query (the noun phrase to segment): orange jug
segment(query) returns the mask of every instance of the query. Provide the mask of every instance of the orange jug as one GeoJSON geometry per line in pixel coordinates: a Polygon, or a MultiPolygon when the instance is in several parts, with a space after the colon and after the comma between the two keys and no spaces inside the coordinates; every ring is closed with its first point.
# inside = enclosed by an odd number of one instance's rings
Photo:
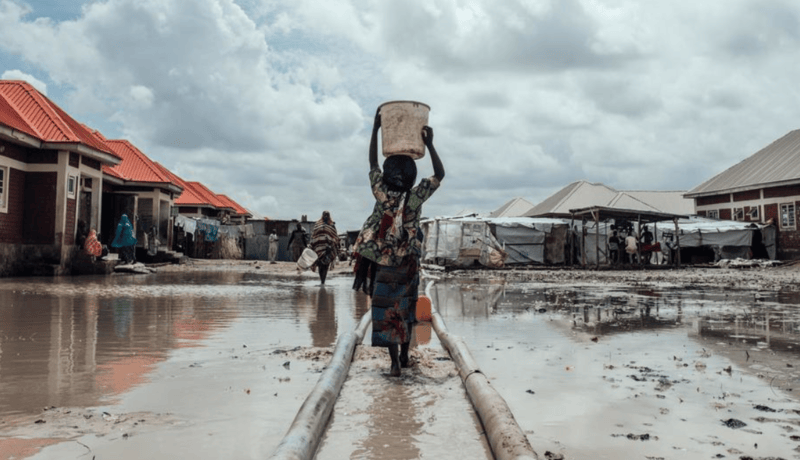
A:
{"type": "Polygon", "coordinates": [[[431,321],[432,317],[432,306],[430,298],[424,295],[419,295],[416,306],[416,319],[419,321],[431,321]]]}

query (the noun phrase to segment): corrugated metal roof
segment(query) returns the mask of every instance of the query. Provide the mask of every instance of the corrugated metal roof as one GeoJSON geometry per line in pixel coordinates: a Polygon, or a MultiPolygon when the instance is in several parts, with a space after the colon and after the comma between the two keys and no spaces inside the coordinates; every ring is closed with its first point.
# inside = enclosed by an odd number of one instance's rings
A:
{"type": "Polygon", "coordinates": [[[226,195],[222,194],[216,195],[221,201],[234,209],[237,215],[246,216],[253,216],[247,209],[243,207],[233,200],[226,195]]]}
{"type": "Polygon", "coordinates": [[[800,130],[793,130],[737,164],[720,173],[689,191],[685,196],[693,196],[721,192],[759,188],[763,185],[793,181],[800,182],[800,130]]]}
{"type": "Polygon", "coordinates": [[[682,215],[694,213],[694,200],[684,198],[684,191],[618,191],[602,183],[591,183],[584,181],[579,181],[568,185],[534,207],[523,215],[529,217],[558,215],[565,216],[570,215],[570,210],[587,208],[599,206],[603,207],[682,215]]]}
{"type": "Polygon", "coordinates": [[[575,209],[588,207],[596,205],[605,205],[615,198],[619,192],[601,183],[590,183],[586,181],[579,181],[568,185],[527,212],[525,216],[531,217],[553,215],[569,215],[571,209],[575,209]]]}
{"type": "Polygon", "coordinates": [[[657,211],[666,213],[684,215],[690,215],[695,213],[695,207],[693,199],[684,198],[685,191],[626,191],[625,193],[651,206],[657,211]]]}
{"type": "Polygon", "coordinates": [[[222,209],[229,208],[229,206],[218,198],[216,194],[200,182],[187,182],[186,184],[199,196],[208,203],[212,205],[217,208],[222,209]]]}
{"type": "Polygon", "coordinates": [[[0,122],[45,142],[56,143],[69,143],[82,144],[98,151],[116,156],[109,147],[103,141],[96,137],[84,126],[75,120],[58,106],[26,82],[13,80],[0,80],[0,97],[5,103],[0,111],[0,122]]]}
{"type": "Polygon", "coordinates": [[[184,189],[180,196],[174,200],[175,205],[184,206],[207,206],[212,207],[212,205],[195,193],[195,191],[188,184],[184,183],[185,184],[184,189]]]}
{"type": "Polygon", "coordinates": [[[127,181],[138,182],[143,182],[179,185],[166,174],[150,159],[130,142],[126,140],[106,140],[106,144],[110,146],[114,152],[124,160],[121,163],[112,167],[107,165],[103,167],[103,172],[127,181]]]}
{"type": "Polygon", "coordinates": [[[490,217],[520,217],[533,207],[532,203],[521,197],[515,197],[496,210],[490,213],[490,217]]]}

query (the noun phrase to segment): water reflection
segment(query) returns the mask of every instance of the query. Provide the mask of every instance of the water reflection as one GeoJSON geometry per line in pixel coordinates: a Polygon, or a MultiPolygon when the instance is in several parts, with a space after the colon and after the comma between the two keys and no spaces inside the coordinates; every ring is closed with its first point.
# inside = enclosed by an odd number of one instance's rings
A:
{"type": "MultiPolygon", "coordinates": [[[[217,272],[160,274],[151,276],[0,280],[0,416],[39,413],[44,407],[91,406],[111,403],[128,390],[149,381],[153,370],[178,348],[203,346],[234,323],[257,321],[262,322],[263,338],[253,339],[271,343],[284,339],[296,346],[329,346],[335,343],[340,327],[350,328],[368,308],[364,299],[352,294],[336,300],[337,285],[326,288],[309,287],[290,279],[243,273],[217,272]],[[304,338],[302,331],[310,331],[310,337],[304,338]]],[[[244,339],[235,339],[240,347],[244,339]]]]}
{"type": "Polygon", "coordinates": [[[368,436],[362,439],[360,446],[352,453],[351,458],[358,458],[392,460],[408,460],[420,458],[420,451],[413,439],[420,434],[424,424],[416,419],[419,410],[416,406],[417,397],[411,394],[412,389],[401,380],[394,379],[366,392],[373,397],[369,409],[368,436]]]}
{"type": "Polygon", "coordinates": [[[525,284],[502,286],[498,284],[451,281],[434,284],[430,293],[435,306],[444,317],[487,318],[494,313],[529,314],[547,314],[569,319],[573,328],[596,336],[642,331],[685,328],[691,336],[723,338],[759,346],[773,351],[800,352],[800,296],[797,292],[757,293],[746,291],[734,292],[681,289],[608,288],[576,285],[572,287],[525,284]]]}
{"type": "Polygon", "coordinates": [[[312,345],[316,347],[326,347],[334,344],[337,337],[337,323],[336,319],[334,293],[323,286],[318,289],[312,296],[311,308],[315,310],[309,322],[309,327],[312,337],[312,345]]]}
{"type": "Polygon", "coordinates": [[[498,284],[476,283],[465,284],[453,283],[437,283],[431,287],[430,292],[431,301],[439,313],[444,317],[488,318],[490,314],[494,311],[503,292],[503,286],[498,284]]]}

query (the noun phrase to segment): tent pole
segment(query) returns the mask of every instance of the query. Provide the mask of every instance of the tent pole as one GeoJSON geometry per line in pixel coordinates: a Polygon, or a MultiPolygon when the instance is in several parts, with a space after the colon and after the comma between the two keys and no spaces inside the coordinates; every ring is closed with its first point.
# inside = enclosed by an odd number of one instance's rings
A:
{"type": "Polygon", "coordinates": [[[599,268],[599,234],[600,230],[599,226],[600,216],[600,211],[598,210],[595,212],[593,212],[595,218],[596,234],[595,242],[596,244],[596,268],[600,269],[599,268]]]}
{"type": "Polygon", "coordinates": [[[587,263],[586,254],[586,232],[587,234],[586,225],[586,218],[585,214],[582,218],[581,247],[581,264],[582,268],[585,268],[587,263]]]}
{"type": "Polygon", "coordinates": [[[680,241],[679,232],[678,217],[673,218],[675,229],[675,233],[676,249],[677,252],[675,260],[676,268],[680,268],[681,264],[680,255],[681,254],[680,247],[680,241]]]}
{"type": "Polygon", "coordinates": [[[574,258],[574,240],[575,242],[574,233],[574,217],[575,219],[574,213],[571,213],[570,225],[568,239],[569,237],[569,251],[567,265],[571,266],[574,258]]]}
{"type": "MultiPolygon", "coordinates": [[[[653,231],[654,239],[653,244],[657,244],[658,242],[657,222],[654,219],[653,223],[654,227],[653,231]]],[[[659,256],[656,252],[656,259],[658,265],[659,257],[659,256]]],[[[662,260],[663,262],[663,257],[662,260]]]]}
{"type": "Polygon", "coordinates": [[[641,258],[641,214],[638,214],[637,217],[637,257],[638,263],[640,266],[643,265],[641,258]]]}

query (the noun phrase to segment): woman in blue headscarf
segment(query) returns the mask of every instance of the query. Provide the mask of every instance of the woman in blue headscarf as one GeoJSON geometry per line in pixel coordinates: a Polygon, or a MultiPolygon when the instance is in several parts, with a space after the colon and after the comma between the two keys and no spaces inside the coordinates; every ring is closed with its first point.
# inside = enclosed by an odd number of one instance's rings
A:
{"type": "Polygon", "coordinates": [[[115,248],[119,248],[119,253],[121,258],[124,263],[135,263],[135,246],[137,242],[132,225],[126,214],[123,214],[117,227],[115,237],[110,245],[115,248]]]}

